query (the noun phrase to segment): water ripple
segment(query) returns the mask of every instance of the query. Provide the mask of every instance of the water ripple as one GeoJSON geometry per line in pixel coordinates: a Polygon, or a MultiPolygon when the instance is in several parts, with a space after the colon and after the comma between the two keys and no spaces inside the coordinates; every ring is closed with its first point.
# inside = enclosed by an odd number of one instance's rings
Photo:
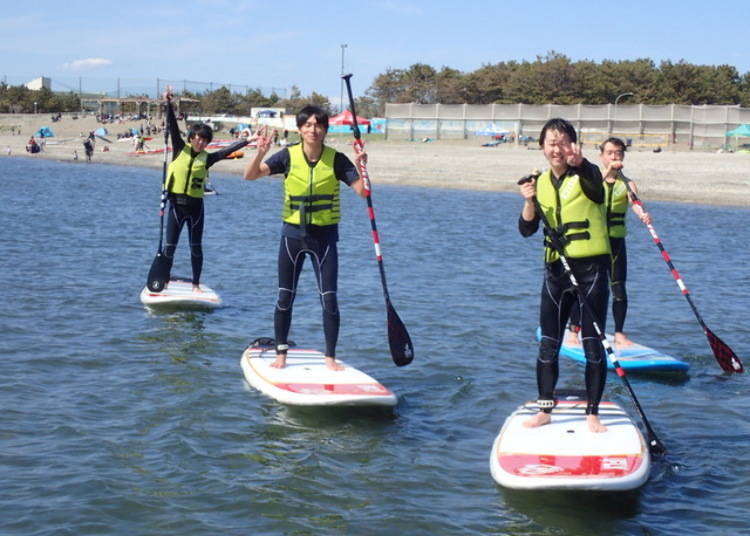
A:
{"type": "MultiPolygon", "coordinates": [[[[655,462],[650,480],[640,491],[624,494],[522,493],[496,487],[487,469],[490,447],[505,417],[520,403],[535,396],[536,327],[542,274],[539,238],[522,239],[515,230],[520,205],[518,195],[389,187],[377,188],[375,199],[390,297],[412,336],[417,355],[410,367],[396,368],[388,355],[383,295],[363,203],[346,192],[340,247],[341,358],[375,375],[400,396],[394,411],[323,411],[285,408],[246,385],[239,366],[240,353],[251,339],[272,334],[280,187],[276,178],[247,183],[217,174],[221,195],[206,200],[205,280],[223,296],[226,306],[214,311],[147,313],[137,299],[157,242],[160,171],[6,158],[3,203],[0,263],[6,284],[3,358],[0,362],[1,453],[0,533],[12,535],[153,534],[362,534],[459,535],[746,534],[750,476],[743,449],[750,437],[745,408],[750,404],[745,378],[721,373],[698,323],[645,230],[634,223],[628,242],[630,260],[628,330],[642,341],[689,361],[689,376],[629,376],[633,390],[669,453],[655,462]],[[41,219],[36,207],[54,208],[41,219]]],[[[736,290],[750,283],[735,256],[747,250],[743,233],[725,233],[748,215],[746,210],[649,203],[657,228],[707,324],[747,362],[750,358],[746,297],[736,290]]],[[[319,303],[312,274],[303,272],[291,338],[309,347],[323,345],[319,303]]],[[[581,388],[584,373],[578,364],[562,360],[560,386],[581,388]]],[[[610,375],[606,393],[636,415],[627,391],[615,375],[610,375]]],[[[185,244],[179,244],[175,270],[190,273],[185,244]]]]}

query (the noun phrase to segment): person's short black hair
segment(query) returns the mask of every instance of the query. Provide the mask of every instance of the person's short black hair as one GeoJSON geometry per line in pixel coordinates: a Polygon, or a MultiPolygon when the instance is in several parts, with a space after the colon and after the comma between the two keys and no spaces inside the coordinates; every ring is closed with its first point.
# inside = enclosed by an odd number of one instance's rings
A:
{"type": "Polygon", "coordinates": [[[188,134],[188,141],[191,141],[196,135],[204,139],[210,143],[213,137],[213,132],[212,128],[208,125],[204,123],[200,122],[201,123],[195,123],[191,125],[188,134]]]}
{"type": "Polygon", "coordinates": [[[296,116],[296,124],[298,128],[302,127],[307,122],[309,118],[315,116],[317,123],[323,125],[326,131],[328,131],[329,125],[329,116],[327,112],[319,106],[311,105],[307,105],[298,112],[296,116]]]}
{"type": "Polygon", "coordinates": [[[626,152],[627,148],[625,143],[621,139],[617,137],[610,137],[599,145],[600,153],[604,152],[604,147],[609,143],[619,147],[622,152],[626,152]]]}
{"type": "Polygon", "coordinates": [[[568,135],[572,143],[577,143],[577,134],[575,129],[571,123],[564,119],[560,118],[554,118],[547,121],[540,132],[539,143],[540,147],[544,145],[546,134],[548,130],[556,130],[568,135]]]}

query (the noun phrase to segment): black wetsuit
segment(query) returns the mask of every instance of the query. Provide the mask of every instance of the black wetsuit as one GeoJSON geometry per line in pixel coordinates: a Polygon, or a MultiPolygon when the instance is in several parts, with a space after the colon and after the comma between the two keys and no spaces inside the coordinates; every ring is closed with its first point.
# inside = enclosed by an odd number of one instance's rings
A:
{"type": "MultiPolygon", "coordinates": [[[[624,331],[624,326],[628,304],[626,288],[627,266],[627,255],[625,238],[614,237],[610,237],[611,256],[609,267],[610,286],[612,295],[612,311],[614,327],[614,332],[621,333],[624,331]]],[[[571,329],[577,331],[580,327],[581,310],[580,306],[576,306],[571,309],[570,318],[570,323],[571,329]]]]}
{"type": "MultiPolygon", "coordinates": [[[[582,339],[586,360],[585,378],[587,397],[586,414],[597,414],[606,381],[607,367],[603,347],[593,327],[594,319],[603,331],[605,326],[609,289],[607,278],[609,254],[580,258],[567,258],[578,283],[593,310],[583,313],[582,339]]],[[[545,275],[541,294],[540,325],[542,334],[537,361],[537,382],[540,400],[552,400],[559,373],[558,359],[560,346],[571,309],[578,299],[569,277],[565,272],[560,260],[545,264],[545,275]]],[[[604,192],[601,174],[597,167],[585,160],[579,168],[571,168],[559,179],[552,178],[553,185],[558,189],[568,176],[578,174],[583,192],[593,202],[601,205],[604,201],[604,192]]],[[[530,222],[519,217],[519,232],[525,237],[535,234],[539,227],[541,218],[536,214],[530,222]]]]}
{"type": "MultiPolygon", "coordinates": [[[[287,344],[292,317],[292,310],[298,283],[305,257],[310,257],[318,286],[323,314],[323,321],[326,351],[324,355],[335,358],[336,346],[340,322],[340,317],[337,302],[338,256],[337,248],[338,234],[338,224],[322,226],[307,224],[304,230],[298,225],[283,222],[278,259],[278,279],[279,283],[278,296],[274,312],[275,337],[277,345],[282,347],[287,344]]],[[[356,167],[346,155],[337,151],[334,160],[334,172],[337,179],[349,185],[358,179],[356,167]]],[[[266,160],[271,174],[289,174],[290,157],[288,149],[282,149],[266,160]]]]}
{"type": "MultiPolygon", "coordinates": [[[[183,225],[187,224],[191,256],[192,276],[192,285],[199,285],[203,262],[202,243],[204,224],[204,214],[203,199],[170,192],[168,196],[169,204],[164,254],[171,272],[175,252],[183,225]]],[[[166,123],[172,142],[173,161],[178,157],[187,143],[183,140],[170,100],[166,108],[166,123]]],[[[241,140],[227,147],[208,154],[206,162],[206,168],[225,158],[229,154],[247,145],[247,140],[241,140]]],[[[191,149],[191,156],[198,156],[195,152],[191,149]]]]}

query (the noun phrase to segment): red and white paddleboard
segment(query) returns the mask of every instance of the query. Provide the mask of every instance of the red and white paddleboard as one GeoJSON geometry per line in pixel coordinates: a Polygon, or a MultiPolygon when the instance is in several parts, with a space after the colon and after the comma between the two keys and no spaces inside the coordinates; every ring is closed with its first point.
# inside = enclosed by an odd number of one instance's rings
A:
{"type": "Polygon", "coordinates": [[[269,366],[274,362],[276,355],[274,347],[266,346],[250,346],[244,352],[241,359],[241,365],[245,378],[249,384],[268,396],[284,404],[299,406],[395,406],[397,402],[396,395],[369,375],[337,359],[338,363],[345,366],[344,370],[334,371],[327,368],[324,362],[324,354],[315,350],[292,348],[288,350],[286,366],[280,369],[269,366]]]}
{"type": "Polygon", "coordinates": [[[490,458],[490,470],[495,481],[504,487],[516,489],[575,489],[598,490],[627,490],[639,487],[648,479],[650,468],[650,457],[647,444],[636,425],[617,403],[604,401],[600,403],[599,417],[608,430],[602,433],[593,433],[588,430],[585,415],[586,401],[580,396],[562,396],[552,413],[552,420],[550,424],[534,428],[526,428],[523,423],[539,411],[536,402],[528,402],[521,406],[508,417],[494,442],[490,458]]]}
{"type": "Polygon", "coordinates": [[[157,292],[149,290],[147,286],[143,288],[140,294],[140,299],[143,304],[152,308],[166,307],[179,308],[191,308],[212,309],[221,305],[222,301],[218,294],[211,288],[203,284],[200,285],[201,292],[194,291],[190,280],[182,278],[172,278],[164,289],[157,292]]]}

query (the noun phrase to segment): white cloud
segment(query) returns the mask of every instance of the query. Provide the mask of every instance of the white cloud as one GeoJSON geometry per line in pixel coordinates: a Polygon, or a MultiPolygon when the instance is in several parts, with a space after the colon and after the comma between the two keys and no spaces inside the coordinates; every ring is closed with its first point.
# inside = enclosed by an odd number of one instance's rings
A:
{"type": "Polygon", "coordinates": [[[66,63],[61,66],[61,69],[67,71],[79,71],[93,69],[113,64],[111,60],[103,58],[87,58],[85,59],[81,59],[66,63]]]}

